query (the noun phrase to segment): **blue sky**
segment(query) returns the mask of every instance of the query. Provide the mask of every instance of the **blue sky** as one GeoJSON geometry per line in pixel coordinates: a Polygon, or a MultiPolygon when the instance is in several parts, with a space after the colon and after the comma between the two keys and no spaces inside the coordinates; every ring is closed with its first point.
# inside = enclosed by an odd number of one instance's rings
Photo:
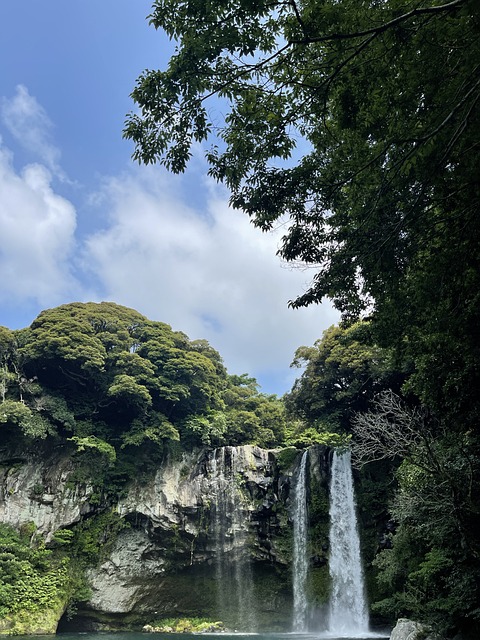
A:
{"type": "Polygon", "coordinates": [[[125,115],[134,108],[129,95],[141,70],[164,67],[174,47],[165,36],[148,25],[151,0],[2,0],[0,8],[0,324],[13,328],[27,327],[42,309],[73,301],[113,301],[136,309],[151,319],[169,323],[176,330],[184,331],[191,339],[205,338],[220,352],[230,373],[249,373],[257,378],[264,392],[282,394],[290,389],[297,372],[288,369],[297,346],[312,344],[338,317],[329,304],[293,311],[286,304],[304,290],[314,272],[288,269],[276,256],[282,229],[267,235],[252,227],[246,215],[228,208],[228,192],[208,178],[201,148],[197,150],[186,174],[174,177],[160,167],[142,167],[131,162],[132,144],[121,138],[125,115]]]}

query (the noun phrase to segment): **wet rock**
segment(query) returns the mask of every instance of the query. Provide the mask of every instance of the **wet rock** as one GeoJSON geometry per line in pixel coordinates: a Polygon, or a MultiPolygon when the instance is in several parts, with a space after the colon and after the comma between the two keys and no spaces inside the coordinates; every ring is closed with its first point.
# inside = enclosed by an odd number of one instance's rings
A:
{"type": "Polygon", "coordinates": [[[402,618],[397,621],[396,625],[392,631],[390,638],[390,640],[442,640],[442,638],[436,634],[430,632],[428,627],[418,622],[406,618],[402,618]]]}

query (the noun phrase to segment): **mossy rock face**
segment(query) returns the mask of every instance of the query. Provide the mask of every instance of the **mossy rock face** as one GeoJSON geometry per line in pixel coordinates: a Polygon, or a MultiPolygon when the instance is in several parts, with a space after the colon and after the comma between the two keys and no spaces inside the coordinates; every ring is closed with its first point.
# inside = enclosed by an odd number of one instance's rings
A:
{"type": "Polygon", "coordinates": [[[206,617],[211,620],[221,620],[227,629],[257,630],[289,630],[291,621],[291,579],[287,568],[279,568],[272,564],[253,562],[250,567],[249,580],[240,586],[237,581],[238,571],[234,566],[224,568],[224,580],[219,584],[216,566],[209,565],[193,566],[171,574],[162,576],[155,593],[145,599],[139,606],[155,610],[163,617],[180,616],[187,619],[206,617]],[[238,610],[240,600],[244,601],[243,612],[238,610]]]}
{"type": "Polygon", "coordinates": [[[65,607],[65,602],[61,601],[54,604],[50,607],[37,611],[20,611],[12,615],[8,615],[4,618],[0,620],[0,635],[50,635],[56,633],[59,621],[64,613],[65,607]]]}
{"type": "Polygon", "coordinates": [[[329,513],[329,500],[328,485],[324,483],[319,483],[314,477],[310,476],[309,495],[308,509],[309,515],[309,532],[311,549],[310,550],[312,561],[315,565],[325,565],[328,561],[329,537],[330,520],[329,513]]]}
{"type": "Polygon", "coordinates": [[[281,472],[291,472],[292,469],[297,458],[301,455],[301,451],[295,447],[291,446],[279,450],[276,454],[276,459],[278,467],[281,472]]]}
{"type": "Polygon", "coordinates": [[[309,572],[307,584],[307,590],[309,601],[314,608],[325,605],[329,601],[331,584],[331,579],[329,574],[328,565],[318,567],[311,567],[309,572]]]}
{"type": "Polygon", "coordinates": [[[143,627],[141,631],[153,633],[216,633],[225,631],[224,623],[220,621],[210,620],[203,618],[166,618],[154,622],[143,627]]]}
{"type": "Polygon", "coordinates": [[[281,632],[290,630],[292,618],[291,575],[288,567],[257,563],[253,568],[253,585],[255,604],[255,615],[258,631],[264,631],[281,632]]]}
{"type": "MultiPolygon", "coordinates": [[[[224,480],[233,478],[238,486],[234,499],[228,498],[235,509],[221,514],[225,522],[217,520],[218,491],[213,483],[218,476],[217,466],[213,469],[211,451],[203,451],[166,463],[147,484],[134,484],[130,493],[111,509],[92,513],[72,529],[74,538],[67,541],[73,553],[87,563],[86,579],[89,589],[72,620],[61,619],[60,631],[99,631],[139,630],[161,618],[221,620],[228,629],[264,631],[290,631],[292,621],[293,592],[291,571],[293,550],[292,480],[302,452],[291,447],[280,452],[249,447],[229,448],[222,457],[228,470],[232,459],[239,463],[235,476],[226,474],[224,480]],[[235,555],[243,554],[244,568],[239,569],[235,555]],[[191,467],[191,477],[186,477],[186,459],[191,467]],[[239,573],[244,571],[243,586],[238,586],[239,573]],[[241,521],[235,520],[240,506],[241,521]],[[220,571],[217,562],[226,562],[220,571]],[[222,526],[223,538],[217,533],[222,526]]],[[[327,567],[328,545],[328,450],[321,445],[309,451],[308,486],[310,576],[308,586],[309,598],[316,609],[323,607],[328,599],[329,579],[327,567]]],[[[22,626],[20,619],[5,625],[4,633],[54,633],[64,608],[63,604],[54,620],[29,618],[29,626],[22,626]]]]}
{"type": "Polygon", "coordinates": [[[238,614],[238,598],[243,597],[249,599],[250,606],[254,619],[255,631],[290,631],[292,615],[291,608],[291,577],[287,568],[279,569],[272,564],[262,563],[253,563],[251,570],[251,582],[243,586],[249,591],[239,596],[238,587],[235,580],[235,569],[230,567],[229,578],[220,584],[218,580],[216,567],[212,565],[197,565],[159,575],[154,582],[146,578],[143,585],[139,583],[135,607],[129,612],[112,612],[108,613],[85,608],[79,609],[74,620],[61,626],[61,631],[107,631],[140,630],[147,624],[155,629],[159,626],[175,626],[164,621],[206,619],[214,622],[221,620],[225,628],[246,630],[245,621],[238,614]]]}

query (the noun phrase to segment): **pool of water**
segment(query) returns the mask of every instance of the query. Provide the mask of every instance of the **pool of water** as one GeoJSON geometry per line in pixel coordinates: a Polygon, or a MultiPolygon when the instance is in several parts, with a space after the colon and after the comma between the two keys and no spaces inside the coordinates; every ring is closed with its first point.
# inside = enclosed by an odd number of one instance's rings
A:
{"type": "Polygon", "coordinates": [[[313,633],[233,633],[229,632],[193,634],[185,633],[178,634],[174,633],[158,633],[120,632],[116,633],[108,632],[96,632],[60,633],[55,636],[21,636],[25,639],[38,640],[51,640],[55,638],[59,640],[199,640],[199,636],[206,636],[220,640],[274,640],[384,640],[389,638],[390,632],[378,632],[361,633],[357,635],[340,636],[325,632],[313,633]]]}

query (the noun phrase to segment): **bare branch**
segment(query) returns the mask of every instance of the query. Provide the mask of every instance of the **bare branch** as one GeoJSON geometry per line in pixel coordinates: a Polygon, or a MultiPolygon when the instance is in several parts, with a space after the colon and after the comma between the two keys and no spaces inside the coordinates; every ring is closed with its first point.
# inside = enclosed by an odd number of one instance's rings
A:
{"type": "Polygon", "coordinates": [[[352,429],[354,436],[352,447],[352,458],[356,467],[360,467],[369,462],[400,457],[404,458],[410,456],[415,448],[425,444],[426,434],[426,429],[421,411],[407,408],[401,399],[393,391],[389,390],[378,395],[374,403],[374,409],[365,413],[358,413],[353,420],[352,429]]]}

